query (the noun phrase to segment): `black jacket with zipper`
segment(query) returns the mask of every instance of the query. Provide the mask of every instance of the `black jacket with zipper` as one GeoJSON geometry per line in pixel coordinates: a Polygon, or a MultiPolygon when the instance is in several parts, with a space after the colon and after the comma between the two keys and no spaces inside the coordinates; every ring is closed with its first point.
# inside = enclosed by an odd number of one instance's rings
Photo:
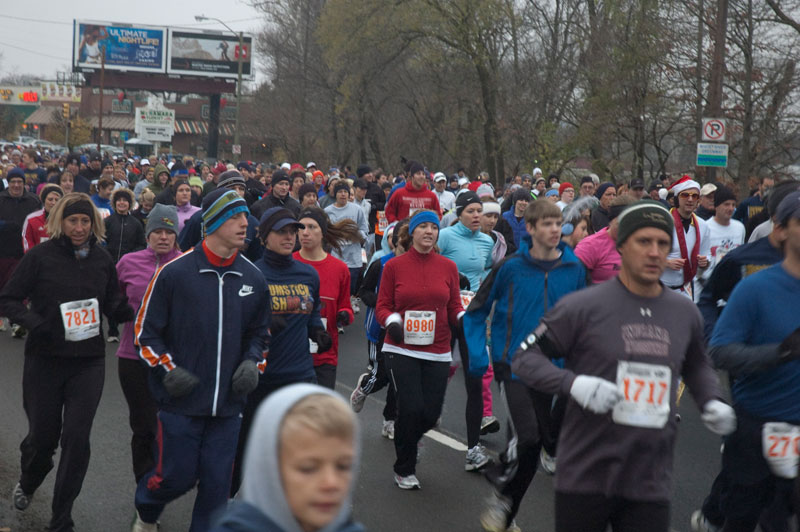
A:
{"type": "Polygon", "coordinates": [[[84,259],[77,259],[69,238],[63,237],[38,244],[25,254],[8,282],[0,293],[0,314],[30,330],[25,345],[25,355],[64,357],[99,357],[105,355],[105,343],[102,331],[97,336],[80,341],[66,341],[60,309],[62,303],[94,298],[98,300],[100,313],[119,322],[131,321],[134,314],[119,286],[115,264],[108,252],[91,236],[89,255],[84,259]],[[26,298],[30,303],[30,309],[25,303],[26,298]]]}
{"type": "Polygon", "coordinates": [[[138,251],[146,247],[146,242],[144,228],[142,224],[138,218],[132,215],[121,215],[117,213],[113,213],[105,219],[106,237],[106,248],[116,264],[123,255],[131,252],[138,251]]]}

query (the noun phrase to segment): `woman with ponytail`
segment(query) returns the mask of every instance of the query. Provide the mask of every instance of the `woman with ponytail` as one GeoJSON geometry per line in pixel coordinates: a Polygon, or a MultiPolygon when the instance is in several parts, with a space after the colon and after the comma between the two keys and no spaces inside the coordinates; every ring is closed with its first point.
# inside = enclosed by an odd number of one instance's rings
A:
{"type": "Polygon", "coordinates": [[[335,250],[340,251],[343,245],[350,242],[360,243],[362,238],[356,222],[346,218],[333,224],[324,210],[316,207],[307,207],[300,212],[299,221],[304,227],[298,233],[301,250],[294,252],[294,259],[314,267],[320,277],[320,314],[323,323],[332,340],[331,348],[323,352],[318,352],[318,347],[312,343],[311,347],[318,384],[333,389],[335,385],[338,356],[338,332],[343,332],[343,327],[352,323],[354,317],[350,301],[350,272],[345,262],[331,255],[328,251],[335,250]]]}

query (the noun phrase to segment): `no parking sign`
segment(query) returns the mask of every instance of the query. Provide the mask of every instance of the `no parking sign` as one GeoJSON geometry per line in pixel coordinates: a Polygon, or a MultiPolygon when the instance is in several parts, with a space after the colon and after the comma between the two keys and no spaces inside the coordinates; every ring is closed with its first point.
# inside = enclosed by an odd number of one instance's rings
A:
{"type": "Polygon", "coordinates": [[[702,118],[702,141],[709,142],[725,142],[727,129],[725,119],[707,118],[702,118]]]}

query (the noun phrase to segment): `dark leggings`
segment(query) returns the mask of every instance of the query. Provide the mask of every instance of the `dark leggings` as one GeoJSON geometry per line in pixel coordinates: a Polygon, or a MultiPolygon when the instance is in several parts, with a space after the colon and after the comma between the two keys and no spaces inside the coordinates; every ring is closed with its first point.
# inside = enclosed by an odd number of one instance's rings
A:
{"type": "Polygon", "coordinates": [[[133,433],[131,441],[131,449],[134,475],[137,482],[155,466],[154,454],[156,434],[158,422],[157,417],[158,407],[150,391],[148,381],[150,370],[141,360],[118,358],[118,373],[121,387],[129,408],[129,423],[133,433]]]}
{"type": "Polygon", "coordinates": [[[479,444],[481,423],[483,414],[483,396],[482,377],[475,377],[470,375],[469,370],[469,355],[463,331],[461,327],[451,327],[451,348],[458,342],[467,396],[465,415],[465,420],[467,431],[467,445],[469,449],[479,444]]]}
{"type": "Polygon", "coordinates": [[[668,532],[670,523],[670,505],[668,501],[660,502],[634,501],[629,499],[592,494],[576,494],[556,492],[555,501],[555,532],[605,532],[609,524],[613,532],[668,532]]]}

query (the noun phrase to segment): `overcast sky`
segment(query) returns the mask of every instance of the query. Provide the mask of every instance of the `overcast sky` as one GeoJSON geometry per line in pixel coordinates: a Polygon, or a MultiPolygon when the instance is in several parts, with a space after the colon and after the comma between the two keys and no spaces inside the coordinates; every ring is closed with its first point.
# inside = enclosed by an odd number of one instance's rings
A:
{"type": "Polygon", "coordinates": [[[3,9],[0,18],[4,19],[3,30],[0,34],[0,78],[12,73],[32,74],[47,79],[55,80],[57,71],[71,71],[73,32],[73,19],[166,26],[176,26],[225,30],[218,22],[197,23],[193,17],[199,14],[220,19],[236,31],[249,31],[254,33],[261,27],[261,14],[241,0],[195,0],[188,2],[173,0],[137,0],[131,1],[111,0],[71,0],[67,1],[45,0],[41,2],[3,2],[3,9]]]}

